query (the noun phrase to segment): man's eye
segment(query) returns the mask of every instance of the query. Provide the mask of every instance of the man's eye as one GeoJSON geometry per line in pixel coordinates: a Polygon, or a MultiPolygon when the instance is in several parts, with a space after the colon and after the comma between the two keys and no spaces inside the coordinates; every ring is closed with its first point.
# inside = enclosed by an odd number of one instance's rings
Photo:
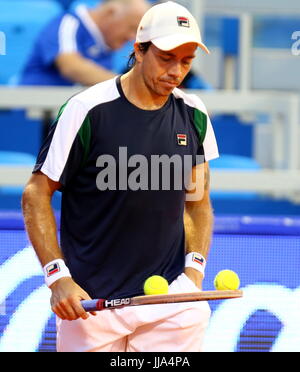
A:
{"type": "Polygon", "coordinates": [[[169,57],[161,57],[161,60],[165,62],[168,62],[172,59],[169,57]]]}

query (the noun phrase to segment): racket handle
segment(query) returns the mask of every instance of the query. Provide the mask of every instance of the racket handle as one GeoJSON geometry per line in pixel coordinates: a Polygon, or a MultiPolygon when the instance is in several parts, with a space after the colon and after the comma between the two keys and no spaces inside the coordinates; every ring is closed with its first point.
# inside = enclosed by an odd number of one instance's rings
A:
{"type": "Polygon", "coordinates": [[[105,300],[101,299],[97,299],[95,300],[85,300],[81,301],[81,304],[85,311],[87,312],[103,310],[104,308],[104,304],[105,300]]]}

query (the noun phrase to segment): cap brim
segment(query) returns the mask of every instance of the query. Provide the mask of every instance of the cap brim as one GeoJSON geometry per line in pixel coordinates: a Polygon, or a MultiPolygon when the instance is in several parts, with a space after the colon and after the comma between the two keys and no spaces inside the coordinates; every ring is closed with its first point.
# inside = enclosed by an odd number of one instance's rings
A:
{"type": "Polygon", "coordinates": [[[150,41],[159,49],[165,51],[169,51],[174,49],[182,45],[189,43],[195,43],[204,51],[208,54],[210,54],[210,52],[208,48],[201,42],[199,40],[191,39],[190,35],[184,35],[180,34],[174,35],[173,33],[173,35],[161,37],[162,38],[156,38],[150,41]]]}

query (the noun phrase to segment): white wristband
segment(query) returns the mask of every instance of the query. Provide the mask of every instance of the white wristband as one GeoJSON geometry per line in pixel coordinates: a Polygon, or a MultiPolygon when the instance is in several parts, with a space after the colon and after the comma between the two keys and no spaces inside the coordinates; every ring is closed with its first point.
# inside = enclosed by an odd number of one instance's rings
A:
{"type": "Polygon", "coordinates": [[[52,261],[45,265],[43,269],[45,278],[45,279],[46,284],[49,288],[54,282],[63,277],[71,277],[70,271],[69,270],[62,259],[57,259],[52,261]]]}
{"type": "Polygon", "coordinates": [[[185,260],[185,267],[191,267],[202,273],[204,277],[204,275],[206,264],[206,260],[200,253],[194,252],[190,252],[192,253],[187,254],[185,260]]]}

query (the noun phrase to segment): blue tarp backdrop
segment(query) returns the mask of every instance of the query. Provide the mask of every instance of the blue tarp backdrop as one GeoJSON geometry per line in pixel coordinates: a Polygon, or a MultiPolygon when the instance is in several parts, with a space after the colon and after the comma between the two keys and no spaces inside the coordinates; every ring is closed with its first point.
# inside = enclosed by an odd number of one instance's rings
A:
{"type": "MultiPolygon", "coordinates": [[[[211,302],[212,316],[205,343],[205,351],[300,351],[300,322],[298,310],[300,303],[300,218],[284,217],[257,217],[217,216],[215,223],[215,230],[204,283],[204,290],[213,290],[213,280],[218,271],[230,268],[239,274],[244,295],[244,299],[211,302]]],[[[40,266],[28,241],[25,231],[21,214],[16,212],[2,212],[0,218],[0,351],[55,351],[55,319],[49,305],[49,290],[45,287],[40,266]]]]}

